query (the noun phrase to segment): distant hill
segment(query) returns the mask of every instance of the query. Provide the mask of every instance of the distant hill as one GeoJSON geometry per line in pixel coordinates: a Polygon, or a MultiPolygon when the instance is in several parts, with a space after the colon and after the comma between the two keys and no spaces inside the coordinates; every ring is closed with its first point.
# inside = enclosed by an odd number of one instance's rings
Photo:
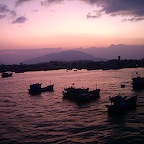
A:
{"type": "Polygon", "coordinates": [[[67,51],[63,51],[61,52],[48,54],[40,57],[35,57],[37,58],[29,59],[22,62],[25,64],[33,64],[46,62],[55,61],[71,61],[86,60],[91,60],[96,61],[105,60],[103,59],[98,59],[93,56],[89,54],[87,54],[83,52],[71,50],[67,51]]]}
{"type": "Polygon", "coordinates": [[[88,54],[90,54],[96,57],[99,57],[107,59],[117,59],[118,56],[121,56],[121,59],[140,59],[144,58],[144,45],[139,45],[141,46],[135,45],[122,45],[124,44],[114,45],[113,44],[108,47],[106,48],[98,48],[92,47],[94,48],[85,48],[87,49],[80,48],[76,49],[83,52],[84,52],[88,54]]]}
{"type": "MultiPolygon", "coordinates": [[[[144,45],[139,45],[141,46],[135,45],[126,45],[121,44],[117,45],[110,45],[109,47],[101,48],[92,47],[90,48],[76,48],[72,50],[76,51],[80,51],[86,54],[91,55],[91,59],[93,55],[94,58],[111,59],[117,59],[118,56],[121,56],[121,59],[140,59],[144,58],[144,45]]],[[[55,56],[56,54],[53,53],[63,52],[65,50],[61,48],[41,48],[39,49],[22,49],[4,50],[0,50],[0,63],[3,64],[19,64],[29,59],[37,58],[42,59],[39,57],[42,57],[48,54],[52,54],[53,56],[47,56],[50,58],[46,60],[61,60],[66,57],[59,57],[55,56]],[[55,57],[54,59],[54,55],[55,57]]],[[[68,57],[71,58],[73,61],[74,59],[76,54],[73,55],[68,57]]],[[[89,57],[84,57],[87,58],[89,57]]],[[[75,60],[77,60],[76,58],[75,60]]]]}
{"type": "Polygon", "coordinates": [[[23,61],[28,59],[42,56],[46,54],[58,52],[62,51],[62,48],[42,48],[38,49],[20,49],[4,50],[0,50],[0,62],[3,64],[19,64],[23,61]]]}

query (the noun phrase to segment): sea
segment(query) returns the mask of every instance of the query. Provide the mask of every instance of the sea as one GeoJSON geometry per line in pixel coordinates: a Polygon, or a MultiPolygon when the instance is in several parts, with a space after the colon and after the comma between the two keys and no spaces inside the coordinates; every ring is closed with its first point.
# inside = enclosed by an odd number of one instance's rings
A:
{"type": "Polygon", "coordinates": [[[4,78],[0,78],[0,144],[144,144],[144,90],[133,91],[132,86],[132,79],[137,73],[141,76],[144,76],[144,68],[123,68],[125,69],[109,70],[69,70],[64,69],[60,70],[27,72],[23,73],[13,73],[13,77],[4,78]],[[91,89],[100,88],[100,98],[97,99],[89,103],[79,104],[63,99],[63,89],[71,86],[91,89]],[[109,115],[105,105],[109,104],[109,96],[115,96],[119,94],[123,94],[128,97],[136,95],[138,96],[137,104],[136,108],[121,114],[113,115],[109,115]],[[36,83],[42,83],[42,88],[50,84],[54,84],[54,92],[44,92],[39,95],[32,96],[28,93],[29,85],[36,83]],[[125,87],[121,89],[121,85],[125,85],[125,87]]]}

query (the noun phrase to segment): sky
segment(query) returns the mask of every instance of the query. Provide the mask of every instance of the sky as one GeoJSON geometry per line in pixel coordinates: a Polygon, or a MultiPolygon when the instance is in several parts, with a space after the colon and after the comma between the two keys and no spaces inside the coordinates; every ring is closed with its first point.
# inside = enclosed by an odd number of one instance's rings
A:
{"type": "Polygon", "coordinates": [[[112,44],[140,45],[144,45],[144,0],[0,0],[0,49],[22,49],[45,48],[55,48],[59,47],[64,48],[76,48],[83,47],[81,48],[96,47],[107,47],[112,44]]]}

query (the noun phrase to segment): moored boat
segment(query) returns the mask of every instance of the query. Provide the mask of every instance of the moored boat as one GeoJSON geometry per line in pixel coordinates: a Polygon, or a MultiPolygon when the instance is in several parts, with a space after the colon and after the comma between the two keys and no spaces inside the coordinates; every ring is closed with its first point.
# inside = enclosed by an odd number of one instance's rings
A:
{"type": "Polygon", "coordinates": [[[40,92],[42,92],[51,91],[49,92],[53,91],[53,86],[55,86],[51,84],[47,86],[42,88],[41,85],[43,84],[39,83],[34,84],[30,85],[30,89],[28,89],[29,93],[32,95],[37,95],[42,93],[40,92]]]}
{"type": "Polygon", "coordinates": [[[8,77],[12,77],[13,73],[9,72],[4,72],[2,73],[1,74],[2,78],[8,77]]]}
{"type": "Polygon", "coordinates": [[[90,91],[89,88],[81,88],[67,87],[69,88],[65,88],[63,92],[63,98],[66,99],[73,101],[82,103],[84,102],[88,102],[94,100],[95,100],[95,99],[100,97],[100,89],[97,89],[90,91]]]}
{"type": "Polygon", "coordinates": [[[135,108],[136,106],[137,99],[137,95],[129,98],[126,97],[128,96],[123,96],[117,95],[119,96],[110,97],[109,100],[111,103],[110,105],[106,105],[106,106],[108,109],[108,113],[111,114],[116,114],[124,112],[132,108],[135,108]]]}

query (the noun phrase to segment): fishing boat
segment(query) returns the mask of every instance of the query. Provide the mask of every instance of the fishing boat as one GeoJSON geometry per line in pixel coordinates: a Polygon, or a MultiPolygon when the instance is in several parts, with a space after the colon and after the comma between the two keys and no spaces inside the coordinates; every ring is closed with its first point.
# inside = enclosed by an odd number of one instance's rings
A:
{"type": "Polygon", "coordinates": [[[12,77],[13,73],[9,72],[4,72],[2,73],[1,74],[2,78],[8,77],[12,77]]]}
{"type": "Polygon", "coordinates": [[[109,100],[111,103],[110,105],[106,105],[106,106],[108,109],[108,113],[111,114],[116,114],[124,112],[132,108],[135,108],[136,106],[137,99],[137,95],[129,98],[126,97],[128,96],[126,96],[116,95],[118,96],[110,97],[109,100]]]}
{"type": "Polygon", "coordinates": [[[52,92],[53,90],[53,86],[55,85],[51,84],[47,86],[42,88],[41,85],[43,84],[39,83],[37,83],[35,84],[30,85],[30,89],[28,89],[29,93],[32,95],[37,95],[42,93],[40,92],[44,92],[48,91],[52,92]]]}
{"type": "Polygon", "coordinates": [[[100,97],[100,89],[97,89],[90,91],[89,88],[82,88],[68,87],[67,89],[66,87],[62,93],[63,93],[63,98],[66,99],[77,102],[88,102],[94,100],[95,100],[95,99],[100,97]]]}

